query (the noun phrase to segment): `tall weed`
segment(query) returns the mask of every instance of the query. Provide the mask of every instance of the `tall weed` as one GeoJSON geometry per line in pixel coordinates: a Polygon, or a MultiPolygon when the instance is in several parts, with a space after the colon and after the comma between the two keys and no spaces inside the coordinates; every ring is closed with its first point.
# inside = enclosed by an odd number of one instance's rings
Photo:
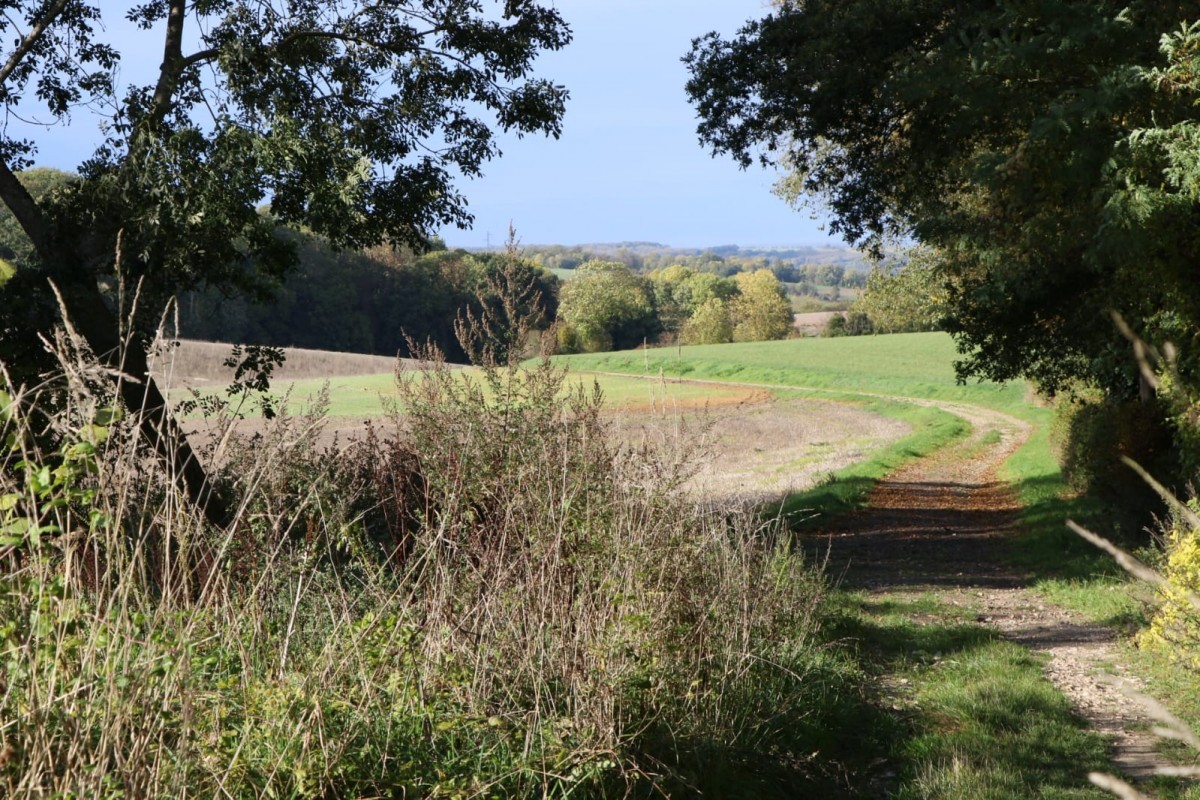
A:
{"type": "Polygon", "coordinates": [[[86,353],[63,354],[67,403],[49,406],[38,391],[6,385],[0,399],[0,794],[13,797],[616,796],[740,788],[783,795],[822,771],[810,758],[825,696],[843,693],[853,682],[817,643],[823,581],[777,527],[749,513],[701,510],[675,492],[687,460],[614,446],[596,392],[564,393],[562,373],[545,362],[531,370],[492,365],[473,378],[439,364],[398,376],[403,409],[352,444],[321,446],[322,415],[278,416],[252,438],[224,430],[208,450],[239,513],[228,529],[212,529],[139,443],[135,415],[89,389],[86,353]],[[39,445],[38,429],[50,425],[69,433],[56,450],[39,445]]]}

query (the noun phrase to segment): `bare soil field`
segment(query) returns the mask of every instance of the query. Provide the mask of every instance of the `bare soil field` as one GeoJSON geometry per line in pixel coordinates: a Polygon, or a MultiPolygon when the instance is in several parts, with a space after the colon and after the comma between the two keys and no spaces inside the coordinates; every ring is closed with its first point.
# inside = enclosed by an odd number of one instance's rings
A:
{"type": "Polygon", "coordinates": [[[615,421],[622,440],[632,444],[650,442],[690,460],[686,488],[696,496],[715,503],[762,503],[810,488],[836,470],[865,459],[873,451],[910,433],[907,423],[879,416],[848,403],[808,399],[777,400],[761,390],[755,398],[736,406],[724,405],[679,413],[621,413],[615,421]]]}
{"type": "Polygon", "coordinates": [[[803,336],[820,336],[824,331],[829,319],[840,312],[826,311],[799,313],[794,314],[794,327],[803,336]]]}
{"type": "MultiPolygon", "coordinates": [[[[646,399],[620,398],[608,413],[619,439],[629,446],[656,445],[671,457],[683,460],[682,470],[690,476],[686,489],[712,503],[755,503],[779,499],[787,494],[809,488],[833,472],[867,457],[873,451],[909,433],[909,426],[843,402],[809,399],[777,400],[772,393],[761,388],[712,385],[711,391],[681,399],[656,390],[653,381],[647,381],[646,399]]],[[[218,386],[230,382],[233,372],[222,365],[232,345],[183,340],[157,366],[157,376],[165,386],[195,388],[218,386]]],[[[286,362],[273,378],[280,384],[290,381],[394,372],[398,361],[394,358],[288,348],[286,362]]],[[[363,418],[331,416],[319,422],[318,443],[326,447],[361,436],[365,430],[363,418]]],[[[215,428],[204,420],[193,419],[184,424],[200,445],[211,441],[215,428]]],[[[257,418],[248,418],[235,423],[236,434],[248,436],[264,430],[267,423],[257,418]]]]}
{"type": "MultiPolygon", "coordinates": [[[[155,377],[164,386],[172,388],[198,388],[227,384],[232,380],[233,370],[223,365],[234,345],[225,343],[178,340],[151,364],[155,377]]],[[[273,379],[284,382],[317,378],[393,373],[399,360],[393,357],[293,348],[283,348],[286,360],[280,369],[275,372],[273,379]]]]}

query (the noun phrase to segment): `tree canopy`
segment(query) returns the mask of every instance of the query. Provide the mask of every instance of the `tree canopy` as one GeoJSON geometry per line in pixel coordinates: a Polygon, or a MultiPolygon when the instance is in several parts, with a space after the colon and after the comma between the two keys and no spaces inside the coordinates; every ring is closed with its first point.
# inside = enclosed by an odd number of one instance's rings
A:
{"type": "Polygon", "coordinates": [[[560,323],[559,336],[560,348],[565,352],[590,352],[632,348],[656,339],[660,331],[660,323],[657,315],[653,288],[649,280],[637,275],[621,262],[592,261],[580,266],[580,276],[566,283],[561,289],[558,315],[560,323]]]}
{"type": "MultiPolygon", "coordinates": [[[[122,346],[117,322],[102,296],[101,287],[139,287],[145,300],[205,285],[232,291],[265,291],[296,262],[294,242],[279,231],[286,225],[320,234],[335,247],[360,248],[394,241],[419,247],[436,226],[472,221],[454,180],[479,174],[485,162],[499,154],[494,130],[559,135],[567,91],[531,72],[538,53],[567,45],[571,32],[557,11],[530,0],[483,3],[478,0],[415,0],[410,3],[324,3],[307,0],[219,0],[190,4],[183,0],[155,0],[135,6],[126,14],[146,35],[137,52],[161,52],[156,79],[117,93],[113,78],[121,55],[99,36],[113,10],[79,0],[23,0],[11,4],[3,20],[6,48],[0,61],[0,95],[7,121],[0,139],[0,196],[32,243],[38,269],[21,271],[4,284],[4,318],[0,322],[0,353],[16,352],[48,315],[30,316],[30,298],[55,281],[67,313],[95,352],[122,374],[147,376],[143,349],[122,346]],[[67,190],[38,201],[15,176],[36,159],[36,136],[23,137],[18,123],[39,106],[41,116],[64,123],[80,105],[108,114],[107,137],[67,190]]],[[[176,432],[160,393],[150,383],[123,391],[127,406],[147,409],[146,435],[174,459],[195,497],[202,493],[203,476],[176,432]]]]}
{"type": "Polygon", "coordinates": [[[696,40],[687,60],[692,76],[687,89],[701,116],[700,138],[717,153],[727,153],[745,165],[759,158],[789,170],[780,188],[790,198],[815,197],[832,212],[831,229],[853,242],[877,248],[891,237],[912,237],[939,250],[939,271],[948,294],[946,323],[964,354],[959,373],[1003,380],[1024,375],[1053,390],[1076,378],[1096,382],[1116,396],[1136,391],[1136,368],[1108,313],[1117,310],[1145,337],[1174,339],[1195,355],[1200,348],[1200,282],[1195,281],[1194,258],[1200,234],[1200,159],[1196,159],[1199,31],[1194,4],[1179,2],[958,2],[954,0],[904,0],[883,4],[861,0],[786,0],[728,41],[714,33],[696,40]]]}
{"type": "Polygon", "coordinates": [[[923,247],[910,249],[903,261],[880,264],[869,274],[865,288],[852,305],[852,310],[866,316],[871,322],[872,331],[887,333],[913,332],[938,330],[946,311],[946,291],[936,251],[923,247]]]}
{"type": "Polygon", "coordinates": [[[790,305],[777,278],[768,270],[763,269],[750,273],[740,273],[733,278],[738,291],[731,303],[731,313],[734,341],[764,341],[786,338],[792,330],[793,316],[790,305]]]}

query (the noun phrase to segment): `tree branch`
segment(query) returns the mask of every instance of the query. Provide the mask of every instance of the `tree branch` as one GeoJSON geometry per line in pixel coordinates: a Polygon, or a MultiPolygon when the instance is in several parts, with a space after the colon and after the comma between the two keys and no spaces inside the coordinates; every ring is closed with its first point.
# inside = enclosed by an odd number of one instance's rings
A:
{"type": "Polygon", "coordinates": [[[69,0],[56,0],[47,10],[45,14],[20,42],[5,64],[0,69],[0,84],[5,83],[24,58],[33,48],[46,31],[67,7],[69,0]]]}
{"type": "Polygon", "coordinates": [[[161,123],[170,109],[173,96],[186,63],[182,53],[182,42],[187,0],[172,0],[169,8],[163,58],[151,105],[150,116],[151,124],[156,127],[161,123]]]}
{"type": "Polygon", "coordinates": [[[0,198],[8,207],[25,233],[30,238],[39,257],[48,263],[52,257],[52,250],[49,224],[41,209],[3,159],[0,159],[0,198]]]}

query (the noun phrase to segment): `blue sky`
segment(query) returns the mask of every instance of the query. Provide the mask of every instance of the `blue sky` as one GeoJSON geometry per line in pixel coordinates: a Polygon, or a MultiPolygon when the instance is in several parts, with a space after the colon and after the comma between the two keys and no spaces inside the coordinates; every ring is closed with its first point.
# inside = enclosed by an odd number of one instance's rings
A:
{"type": "Polygon", "coordinates": [[[775,173],[756,168],[743,172],[728,158],[713,159],[699,144],[695,132],[696,118],[683,89],[688,74],[681,61],[693,38],[712,30],[731,35],[746,21],[767,13],[765,0],[560,0],[555,4],[574,29],[574,41],[567,49],[541,58],[538,71],[571,91],[563,135],[558,141],[532,137],[504,143],[504,157],[488,166],[484,178],[462,184],[477,222],[472,231],[447,230],[442,233],[451,245],[480,246],[503,239],[510,220],[525,244],[601,242],[645,240],[677,246],[823,244],[831,241],[806,211],[796,212],[771,193],[775,173]]]}
{"type": "MultiPolygon", "coordinates": [[[[486,165],[484,177],[459,183],[477,220],[472,230],[444,229],[441,234],[451,246],[499,245],[512,222],[524,244],[655,241],[674,246],[834,244],[808,212],[793,210],[770,193],[775,174],[758,168],[742,171],[726,157],[714,159],[699,145],[695,132],[696,118],[683,89],[688,74],[680,59],[690,48],[691,39],[712,30],[731,35],[745,21],[767,13],[766,0],[546,0],[554,3],[573,28],[574,42],[564,50],[541,57],[536,72],[566,86],[571,94],[561,139],[534,137],[503,139],[503,157],[486,165]]],[[[95,119],[85,111],[77,114],[72,126],[37,134],[42,145],[38,163],[73,170],[99,139],[95,119]]],[[[147,40],[114,15],[107,31],[123,51],[122,74],[128,80],[145,80],[157,64],[156,54],[139,55],[136,48],[147,40]]]]}

